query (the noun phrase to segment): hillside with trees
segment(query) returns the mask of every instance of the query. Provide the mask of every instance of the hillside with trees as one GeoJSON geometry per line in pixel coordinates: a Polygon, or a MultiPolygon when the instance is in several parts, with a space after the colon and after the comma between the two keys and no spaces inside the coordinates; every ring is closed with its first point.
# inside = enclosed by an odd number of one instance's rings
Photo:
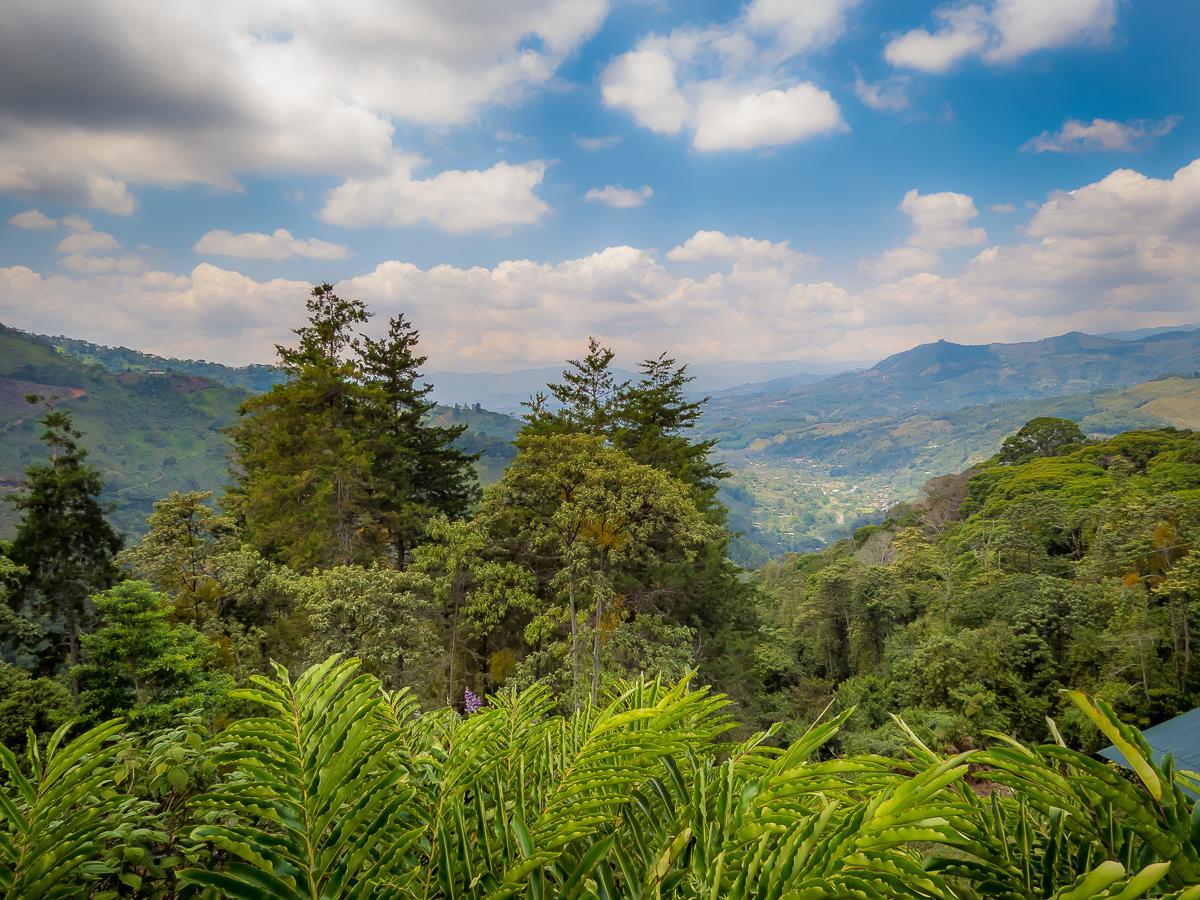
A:
{"type": "MultiPolygon", "coordinates": [[[[156,500],[172,492],[207,491],[220,496],[229,484],[229,439],[225,432],[237,418],[237,408],[253,394],[244,388],[278,383],[278,370],[266,366],[234,369],[216,364],[165,359],[79,342],[44,339],[0,325],[0,492],[10,492],[22,483],[24,469],[41,457],[39,405],[30,405],[25,398],[33,394],[70,413],[104,479],[104,499],[120,532],[140,535],[156,500]],[[270,372],[265,382],[257,376],[270,372]]],[[[431,420],[444,427],[466,426],[457,441],[463,452],[478,456],[477,468],[488,481],[495,479],[513,455],[510,443],[520,425],[513,418],[474,409],[437,406],[429,410],[431,420]]],[[[9,504],[0,504],[0,535],[11,535],[16,519],[9,504]]]]}
{"type": "Polygon", "coordinates": [[[916,498],[929,478],[960,471],[992,456],[1005,437],[1033,417],[1045,415],[1073,420],[1088,434],[1102,438],[1133,429],[1200,428],[1200,378],[1169,376],[1125,388],[1042,400],[1026,400],[941,412],[810,424],[756,440],[742,449],[729,450],[718,431],[718,457],[734,475],[722,488],[722,498],[745,536],[737,545],[739,562],[756,565],[790,550],[816,550],[864,523],[878,521],[894,503],[916,498]]]}
{"type": "Polygon", "coordinates": [[[848,749],[887,750],[906,740],[888,719],[890,711],[902,715],[930,746],[966,750],[991,730],[1034,741],[1046,738],[1046,717],[1052,717],[1069,743],[1094,750],[1101,739],[1061,691],[1080,688],[1106,700],[1128,721],[1145,726],[1193,708],[1200,697],[1191,640],[1200,588],[1195,550],[1200,537],[1200,435],[1171,429],[1127,433],[1092,442],[1070,421],[1041,417],[1005,441],[1001,453],[971,470],[930,481],[920,501],[897,507],[883,524],[867,526],[821,553],[783,558],[764,567],[758,575],[769,632],[781,639],[759,649],[765,679],[778,687],[779,717],[805,721],[832,701],[834,708],[856,708],[846,727],[848,749]]]}

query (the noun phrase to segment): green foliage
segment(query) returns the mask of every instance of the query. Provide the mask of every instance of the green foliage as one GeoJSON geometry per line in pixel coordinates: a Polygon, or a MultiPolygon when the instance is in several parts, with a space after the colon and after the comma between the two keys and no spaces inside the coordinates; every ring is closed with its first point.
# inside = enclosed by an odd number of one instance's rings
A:
{"type": "Polygon", "coordinates": [[[1085,435],[1076,423],[1067,419],[1048,417],[1039,417],[1029,421],[1016,433],[1005,439],[998,454],[998,463],[1012,465],[1026,462],[1037,457],[1057,456],[1084,443],[1085,435]]]}
{"type": "Polygon", "coordinates": [[[423,357],[416,355],[417,332],[400,316],[391,320],[387,337],[375,341],[355,331],[370,318],[362,301],[342,300],[328,284],[315,288],[308,302],[309,324],[296,330],[297,347],[278,347],[281,368],[288,380],[242,405],[240,421],[231,429],[239,480],[230,500],[251,543],[266,555],[297,570],[369,562],[390,553],[393,564],[403,568],[411,549],[421,540],[426,522],[436,514],[463,515],[476,495],[472,459],[453,445],[464,429],[460,426],[445,427],[428,421],[434,405],[426,400],[430,387],[418,384],[423,357]]]}
{"type": "MultiPolygon", "coordinates": [[[[41,439],[50,450],[50,462],[30,465],[24,487],[9,498],[23,518],[8,552],[12,562],[22,569],[17,588],[7,597],[11,610],[37,630],[37,642],[25,640],[8,649],[9,659],[42,672],[55,672],[80,662],[80,636],[90,629],[93,612],[90,595],[111,585],[117,574],[113,560],[123,541],[107,520],[100,498],[102,483],[99,471],[87,463],[87,452],[79,444],[80,433],[74,428],[69,413],[51,408],[41,420],[45,428],[41,439]]],[[[29,402],[38,402],[41,398],[30,396],[29,402]]]]}
{"type": "Polygon", "coordinates": [[[544,606],[527,631],[535,645],[558,640],[560,627],[565,626],[570,644],[570,691],[576,695],[581,689],[585,618],[591,618],[591,697],[596,700],[601,674],[601,646],[608,631],[624,618],[623,603],[634,591],[654,588],[653,573],[664,559],[693,560],[698,546],[711,539],[713,528],[699,511],[686,487],[657,469],[640,464],[595,436],[580,433],[547,436],[527,435],[518,439],[518,455],[502,480],[488,490],[481,516],[485,526],[509,559],[532,570],[543,588],[544,606]]]}
{"type": "MultiPolygon", "coordinates": [[[[729,475],[713,458],[714,441],[696,439],[694,432],[707,399],[697,401],[687,397],[688,370],[665,353],[640,363],[640,378],[619,382],[612,369],[613,351],[591,338],[584,359],[570,361],[559,383],[548,386],[554,402],[542,394],[530,402],[523,437],[584,436],[599,440],[631,461],[661,473],[688,493],[691,503],[709,525],[691,537],[690,553],[655,547],[627,565],[620,584],[615,584],[616,602],[591,600],[596,610],[606,603],[615,615],[606,623],[597,615],[592,620],[593,676],[605,660],[629,659],[634,646],[675,669],[692,652],[705,675],[747,705],[753,705],[758,684],[747,660],[755,622],[749,592],[727,552],[732,537],[725,529],[726,510],[717,498],[718,484],[729,475]],[[626,651],[607,655],[603,644],[612,639],[626,651]],[[651,636],[673,634],[666,645],[657,643],[651,636]],[[625,628],[643,614],[647,618],[640,628],[625,628]]],[[[547,640],[564,616],[552,605],[527,630],[527,641],[536,648],[523,663],[522,678],[541,677],[564,668],[563,647],[547,640]]],[[[595,589],[566,570],[566,622],[574,623],[579,606],[589,604],[571,594],[595,589]]],[[[577,670],[579,635],[572,631],[571,671],[577,670]]],[[[535,487],[533,495],[545,488],[554,497],[558,488],[548,483],[535,487]]],[[[595,571],[597,560],[582,562],[595,571]]],[[[562,576],[554,586],[562,593],[562,576]]]]}
{"type": "MultiPolygon", "coordinates": [[[[955,480],[942,479],[906,513],[819,554],[779,561],[761,570],[766,627],[759,655],[775,694],[775,714],[807,721],[832,700],[838,708],[857,707],[842,737],[847,748],[892,752],[905,741],[887,715],[898,710],[932,747],[969,750],[991,729],[1036,742],[1046,738],[1046,716],[1057,717],[1065,735],[1081,746],[1094,747],[1102,736],[1058,691],[1078,687],[1103,698],[1139,725],[1148,725],[1200,704],[1190,637],[1200,623],[1200,584],[1194,577],[1200,550],[1200,470],[1193,461],[1200,435],[1167,430],[1129,433],[1080,446],[1068,442],[1060,456],[1034,455],[1025,462],[1007,463],[1002,457],[955,480]]],[[[1062,430],[1054,422],[1034,424],[1029,433],[1062,430]]]]}
{"type": "Polygon", "coordinates": [[[309,661],[322,660],[335,652],[360,657],[368,671],[380,678],[388,688],[410,687],[417,689],[425,700],[437,697],[442,648],[437,627],[436,610],[420,577],[382,567],[342,566],[296,578],[291,585],[298,611],[305,621],[300,658],[309,661]]]}
{"type": "Polygon", "coordinates": [[[59,727],[43,752],[35,742],[29,742],[23,767],[9,747],[0,745],[0,761],[7,779],[0,793],[0,808],[5,827],[0,834],[0,886],[9,897],[57,897],[86,896],[90,885],[113,870],[105,851],[119,835],[122,824],[139,825],[144,809],[120,792],[116,738],[123,728],[119,721],[110,721],[96,727],[63,745],[68,726],[59,727]]]}
{"type": "Polygon", "coordinates": [[[49,678],[34,678],[26,670],[0,662],[0,744],[16,749],[24,749],[28,732],[37,735],[50,734],[73,717],[75,709],[69,690],[61,681],[49,678]]]}
{"type": "Polygon", "coordinates": [[[465,719],[446,709],[420,714],[410,696],[385,691],[353,662],[331,658],[294,678],[282,669],[237,694],[259,710],[210,740],[188,723],[153,735],[126,771],[119,762],[131,744],[111,722],[60,748],[62,733],[22,768],[8,750],[0,750],[9,778],[0,788],[0,882],[11,896],[74,896],[121,887],[154,897],[197,888],[228,897],[600,897],[749,898],[792,897],[1061,898],[1200,897],[1200,848],[1190,796],[1199,776],[1153,760],[1143,739],[1101,701],[1073,693],[1071,705],[1123,750],[1132,775],[1055,742],[1031,746],[996,737],[986,749],[943,755],[923,742],[903,719],[894,722],[905,743],[897,755],[829,756],[826,751],[851,712],[814,724],[785,749],[773,747],[766,732],[732,743],[727,698],[680,683],[643,679],[615,686],[599,703],[562,716],[544,686],[495,695],[465,719]]]}
{"type": "Polygon", "coordinates": [[[82,638],[83,662],[70,671],[80,686],[80,707],[86,718],[96,721],[122,715],[135,725],[146,727],[164,726],[178,714],[200,709],[211,713],[221,704],[232,683],[230,679],[206,671],[214,652],[205,639],[190,626],[171,623],[172,611],[166,596],[153,590],[147,582],[127,581],[93,597],[99,627],[82,638]]]}
{"type": "Polygon", "coordinates": [[[281,668],[276,679],[254,678],[254,686],[234,695],[258,706],[263,714],[233,723],[223,737],[233,745],[217,759],[232,769],[231,776],[195,802],[207,822],[194,829],[192,837],[220,848],[230,859],[222,869],[189,869],[180,874],[181,881],[213,888],[230,897],[291,897],[388,896],[382,887],[405,869],[406,850],[419,838],[407,811],[415,793],[408,768],[396,764],[402,732],[386,725],[386,706],[374,678],[356,673],[356,664],[331,659],[308,670],[293,682],[281,668]]]}

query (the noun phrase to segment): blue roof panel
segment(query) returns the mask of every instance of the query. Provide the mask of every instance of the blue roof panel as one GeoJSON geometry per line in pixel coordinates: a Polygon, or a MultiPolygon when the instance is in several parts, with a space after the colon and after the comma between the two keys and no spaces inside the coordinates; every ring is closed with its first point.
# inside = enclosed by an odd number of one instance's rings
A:
{"type": "MultiPolygon", "coordinates": [[[[1200,707],[1154,726],[1142,732],[1143,736],[1152,749],[1154,761],[1160,761],[1165,754],[1173,755],[1175,768],[1200,772],[1200,707]]],[[[1098,752],[1102,756],[1128,767],[1128,761],[1113,745],[1098,752]]]]}

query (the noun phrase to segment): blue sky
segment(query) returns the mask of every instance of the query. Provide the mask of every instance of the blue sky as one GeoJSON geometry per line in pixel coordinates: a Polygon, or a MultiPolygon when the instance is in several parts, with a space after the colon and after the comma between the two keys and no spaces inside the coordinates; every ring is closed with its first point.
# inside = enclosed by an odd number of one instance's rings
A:
{"type": "Polygon", "coordinates": [[[266,361],[302,313],[306,285],[324,279],[369,302],[382,318],[403,310],[424,332],[432,369],[509,369],[561,360],[595,333],[630,358],[666,348],[690,360],[868,360],[938,336],[972,343],[1195,321],[1200,302],[1200,162],[1194,35],[1200,32],[1200,4],[1161,0],[981,0],[965,3],[830,0],[672,3],[647,0],[514,0],[510,3],[358,0],[191,4],[102,0],[87,7],[51,0],[6,8],[0,46],[0,321],[24,328],[231,362],[266,361]]]}

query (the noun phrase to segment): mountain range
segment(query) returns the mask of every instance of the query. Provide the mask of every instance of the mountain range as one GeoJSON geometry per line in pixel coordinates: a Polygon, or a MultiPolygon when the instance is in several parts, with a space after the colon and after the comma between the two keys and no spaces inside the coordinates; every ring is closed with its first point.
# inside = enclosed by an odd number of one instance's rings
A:
{"type": "MultiPolygon", "coordinates": [[[[1035,415],[1071,417],[1091,434],[1104,435],[1135,427],[1200,427],[1200,330],[1149,329],[1109,335],[1072,333],[1033,342],[969,346],[942,341],[921,345],[865,368],[831,374],[797,370],[797,363],[699,365],[696,395],[711,394],[699,433],[717,441],[717,454],[733,473],[721,491],[733,528],[743,534],[734,551],[742,562],[753,563],[785,551],[814,549],[898,501],[912,497],[929,477],[959,470],[994,453],[1003,438],[1035,415]]],[[[42,456],[36,410],[23,400],[28,393],[58,397],[55,402],[72,411],[94,461],[103,471],[115,523],[131,534],[140,531],[154,500],[174,490],[222,490],[228,479],[226,428],[243,399],[279,381],[279,371],[264,365],[235,368],[201,360],[178,360],[61,337],[37,336],[0,326],[0,492],[18,487],[25,467],[42,456]]],[[[477,469],[484,483],[497,479],[512,456],[519,402],[561,373],[556,367],[501,374],[430,373],[435,399],[458,398],[435,408],[433,416],[443,424],[468,424],[460,445],[481,455],[477,469]]],[[[0,530],[12,528],[11,509],[0,506],[0,530]]]]}
{"type": "Polygon", "coordinates": [[[1106,435],[1136,427],[1200,427],[1200,331],[1171,330],[1124,338],[1072,333],[1035,342],[970,346],[938,341],[897,354],[864,371],[837,375],[809,385],[769,387],[730,398],[714,397],[701,424],[702,435],[716,440],[722,460],[735,473],[723,492],[727,505],[747,521],[744,559],[817,547],[856,524],[870,520],[895,502],[913,497],[929,477],[958,471],[993,454],[1004,437],[1035,416],[1050,415],[1073,419],[1092,435],[1106,435]]]}

